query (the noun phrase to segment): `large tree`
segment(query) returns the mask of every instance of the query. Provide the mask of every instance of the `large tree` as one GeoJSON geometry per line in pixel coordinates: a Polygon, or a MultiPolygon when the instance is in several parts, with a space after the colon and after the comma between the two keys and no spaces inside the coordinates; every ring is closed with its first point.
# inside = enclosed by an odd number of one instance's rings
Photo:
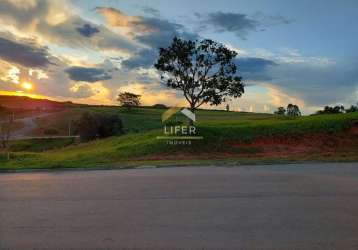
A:
{"type": "Polygon", "coordinates": [[[244,92],[244,85],[241,77],[237,75],[237,68],[234,60],[238,53],[227,48],[223,45],[208,39],[200,41],[185,40],[178,38],[174,38],[170,47],[159,49],[159,58],[155,64],[155,68],[161,71],[161,78],[168,87],[181,91],[188,102],[192,112],[202,105],[206,103],[213,105],[218,105],[225,101],[226,97],[239,98],[244,92]]]}

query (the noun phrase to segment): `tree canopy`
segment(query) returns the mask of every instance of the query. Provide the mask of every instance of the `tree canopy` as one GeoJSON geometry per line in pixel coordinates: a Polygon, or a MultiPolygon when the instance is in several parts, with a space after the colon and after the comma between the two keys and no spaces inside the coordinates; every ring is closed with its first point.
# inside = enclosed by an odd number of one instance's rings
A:
{"type": "Polygon", "coordinates": [[[213,105],[218,105],[225,101],[226,97],[239,98],[244,92],[244,85],[241,77],[237,75],[237,68],[234,60],[238,53],[227,48],[223,45],[208,39],[197,41],[185,40],[178,38],[174,38],[171,45],[167,48],[160,48],[159,53],[159,58],[155,64],[155,68],[161,72],[161,80],[169,87],[181,91],[188,102],[191,110],[194,112],[197,108],[206,103],[213,105]]]}
{"type": "Polygon", "coordinates": [[[125,92],[121,92],[123,93],[119,93],[117,100],[120,102],[121,106],[129,108],[132,107],[136,107],[140,105],[140,99],[141,95],[133,94],[135,93],[125,92]]]}
{"type": "Polygon", "coordinates": [[[340,105],[338,105],[333,107],[329,106],[325,106],[323,110],[321,110],[317,111],[317,114],[333,114],[344,113],[345,109],[344,106],[340,105]]]}
{"type": "Polygon", "coordinates": [[[282,107],[278,107],[274,114],[279,115],[285,115],[293,117],[301,116],[301,112],[298,106],[293,104],[289,104],[288,103],[287,108],[282,107]]]}
{"type": "Polygon", "coordinates": [[[301,114],[300,110],[298,106],[293,104],[288,104],[286,111],[288,117],[289,116],[295,117],[297,116],[301,116],[301,114]]]}

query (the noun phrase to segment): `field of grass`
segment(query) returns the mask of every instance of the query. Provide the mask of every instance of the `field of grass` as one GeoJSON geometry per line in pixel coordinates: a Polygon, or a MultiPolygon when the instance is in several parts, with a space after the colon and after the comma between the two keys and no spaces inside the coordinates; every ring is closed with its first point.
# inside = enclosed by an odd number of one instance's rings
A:
{"type": "Polygon", "coordinates": [[[76,139],[71,137],[72,138],[50,138],[40,139],[36,138],[34,139],[30,139],[11,141],[10,143],[9,148],[11,152],[42,152],[55,149],[63,148],[70,145],[74,144],[76,139]]]}
{"type": "MultiPolygon", "coordinates": [[[[199,133],[205,139],[197,141],[193,141],[191,145],[168,145],[164,142],[155,138],[163,134],[161,119],[164,109],[142,108],[134,109],[130,111],[115,107],[89,107],[85,108],[76,108],[51,115],[38,120],[38,124],[44,128],[55,128],[66,133],[69,120],[75,120],[84,111],[97,112],[116,113],[122,118],[126,134],[122,136],[109,138],[81,144],[67,146],[73,142],[66,141],[58,142],[53,141],[41,142],[22,142],[12,148],[11,160],[7,161],[4,153],[0,155],[0,169],[45,168],[64,168],[79,167],[83,168],[98,167],[122,167],[140,164],[192,164],[210,162],[223,163],[227,162],[244,163],[255,163],[285,161],[296,161],[296,157],[283,159],[275,158],[257,159],[237,154],[241,149],[230,148],[226,142],[230,140],[248,142],[260,137],[267,137],[299,135],[321,133],[339,135],[349,128],[353,121],[358,121],[358,113],[330,115],[304,116],[296,119],[265,114],[257,114],[253,113],[198,110],[197,115],[197,128],[199,133]],[[191,157],[186,159],[182,155],[191,157]],[[178,157],[181,161],[174,160],[178,157]],[[161,156],[173,156],[167,158],[161,156]]],[[[346,160],[358,160],[358,151],[347,149],[346,160]]],[[[322,155],[311,155],[303,160],[323,160],[322,155]]],[[[246,153],[256,154],[255,148],[250,148],[246,153]]],[[[332,156],[330,160],[341,160],[340,156],[332,156]]]]}

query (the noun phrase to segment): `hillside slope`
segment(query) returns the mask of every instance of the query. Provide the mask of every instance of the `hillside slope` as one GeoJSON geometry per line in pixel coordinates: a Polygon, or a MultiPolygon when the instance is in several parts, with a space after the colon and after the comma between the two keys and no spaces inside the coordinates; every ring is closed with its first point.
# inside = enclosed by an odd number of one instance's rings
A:
{"type": "Polygon", "coordinates": [[[0,106],[10,109],[23,110],[39,110],[54,111],[61,110],[67,107],[74,107],[80,105],[78,104],[74,104],[70,102],[61,102],[44,99],[36,99],[24,96],[16,96],[0,95],[0,106]]]}
{"type": "Polygon", "coordinates": [[[195,141],[190,145],[168,145],[163,141],[157,139],[163,132],[160,117],[162,110],[143,108],[129,113],[119,109],[112,109],[102,110],[102,112],[118,112],[126,121],[127,126],[137,126],[137,130],[131,130],[124,136],[114,137],[40,153],[26,152],[16,152],[11,155],[12,160],[6,161],[4,155],[0,160],[0,169],[39,168],[77,167],[124,167],[130,165],[152,164],[159,165],[163,164],[228,163],[245,164],[243,163],[286,162],[309,160],[321,160],[358,161],[358,138],[357,129],[358,113],[331,115],[319,115],[293,119],[265,114],[257,114],[199,110],[197,127],[200,135],[205,138],[200,141],[195,141]]]}

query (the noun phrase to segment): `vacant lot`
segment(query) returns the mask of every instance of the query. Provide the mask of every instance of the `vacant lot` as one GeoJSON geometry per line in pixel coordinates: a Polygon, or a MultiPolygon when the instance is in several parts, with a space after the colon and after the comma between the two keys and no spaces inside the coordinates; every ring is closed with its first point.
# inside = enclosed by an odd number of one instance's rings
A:
{"type": "Polygon", "coordinates": [[[36,140],[29,142],[20,141],[12,145],[13,152],[10,161],[6,161],[5,155],[0,155],[1,169],[38,168],[81,167],[122,167],[141,164],[203,164],[207,162],[212,162],[220,164],[302,161],[307,160],[326,160],[353,161],[358,160],[358,148],[357,129],[358,113],[310,116],[295,118],[290,118],[265,114],[201,110],[197,112],[197,128],[199,135],[203,136],[205,140],[193,141],[191,145],[168,145],[164,142],[155,138],[163,133],[161,115],[166,109],[140,108],[129,110],[116,107],[82,107],[65,110],[37,119],[39,130],[56,129],[62,134],[67,134],[69,122],[76,120],[84,112],[98,112],[116,114],[120,116],[124,123],[125,135],[76,145],[71,141],[36,140]]]}

